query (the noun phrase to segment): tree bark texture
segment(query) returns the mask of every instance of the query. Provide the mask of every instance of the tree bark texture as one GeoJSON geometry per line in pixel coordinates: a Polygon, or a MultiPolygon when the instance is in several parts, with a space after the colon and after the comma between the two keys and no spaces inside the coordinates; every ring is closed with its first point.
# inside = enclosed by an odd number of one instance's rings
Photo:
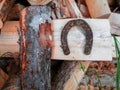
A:
{"type": "Polygon", "coordinates": [[[52,84],[51,87],[52,85],[52,90],[69,90],[67,89],[72,90],[76,90],[79,83],[79,80],[77,78],[79,77],[76,77],[77,71],[78,72],[82,71],[80,70],[81,64],[80,62],[76,61],[66,61],[64,62],[63,62],[59,70],[58,71],[57,75],[55,75],[57,76],[53,78],[52,84]],[[71,78],[73,83],[72,85],[71,83],[71,78]],[[76,83],[75,87],[74,84],[74,83],[76,83]],[[74,73],[75,71],[76,73],[74,73]]]}
{"type": "Polygon", "coordinates": [[[47,6],[31,6],[23,10],[23,12],[21,14],[21,28],[20,43],[21,61],[21,74],[22,86],[22,90],[50,90],[51,88],[51,76],[50,74],[51,70],[50,71],[51,63],[50,59],[51,57],[51,49],[49,45],[45,45],[44,47],[45,38],[47,38],[42,33],[40,34],[38,33],[42,31],[43,27],[40,26],[44,25],[47,21],[48,22],[50,23],[51,19],[50,20],[51,15],[50,10],[47,6]],[[42,38],[43,40],[40,39],[42,38]],[[25,13],[27,14],[24,14],[25,13]]]}

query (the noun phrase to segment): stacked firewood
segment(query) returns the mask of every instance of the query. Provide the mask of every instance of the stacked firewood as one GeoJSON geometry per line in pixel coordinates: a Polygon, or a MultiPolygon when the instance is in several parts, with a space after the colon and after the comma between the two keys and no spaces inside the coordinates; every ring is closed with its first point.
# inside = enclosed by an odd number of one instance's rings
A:
{"type": "MultiPolygon", "coordinates": [[[[40,66],[35,66],[38,61],[42,59],[48,60],[51,58],[49,57],[43,57],[40,59],[35,59],[36,63],[27,62],[20,58],[24,56],[24,53],[21,54],[16,57],[13,57],[12,60],[9,60],[4,57],[4,58],[0,58],[0,89],[5,90],[21,90],[21,86],[23,90],[32,89],[36,88],[34,84],[35,84],[31,78],[31,76],[35,77],[35,81],[37,76],[38,80],[44,80],[42,81],[48,84],[44,87],[40,86],[39,87],[45,88],[40,90],[50,90],[50,88],[53,90],[76,90],[79,88],[79,84],[82,78],[90,63],[90,61],[86,62],[74,61],[63,61],[65,60],[56,61],[52,60],[51,62],[51,66],[52,70],[50,71],[49,72],[50,67],[50,60],[48,63],[47,61],[41,62],[40,66]],[[44,69],[40,71],[45,72],[39,77],[38,73],[34,73],[34,72],[34,68],[32,72],[24,71],[26,73],[22,74],[21,74],[21,70],[19,70],[20,64],[23,70],[26,65],[29,64],[29,68],[35,67],[36,68],[44,68],[44,69]],[[78,70],[79,66],[80,67],[84,65],[84,73],[83,70],[78,70]],[[21,75],[24,77],[28,79],[20,80],[21,75]],[[5,59],[6,59],[5,64],[1,64],[1,62],[5,59]],[[18,58],[25,62],[21,63],[18,58]],[[50,77],[51,81],[51,85],[49,84],[48,83],[50,82],[50,77]],[[49,65],[44,66],[44,64],[49,64],[49,65]],[[48,77],[47,78],[46,80],[44,76],[48,77]],[[76,77],[77,81],[74,81],[76,77]],[[36,75],[36,76],[31,75],[33,74],[36,75]],[[51,77],[49,76],[51,72],[51,77]],[[21,80],[23,85],[21,85],[21,80]],[[15,71],[14,67],[16,67],[15,71]],[[46,71],[46,72],[43,71],[47,70],[46,71]],[[47,73],[48,75],[45,74],[47,73]],[[32,86],[27,86],[30,85],[32,86]]],[[[25,30],[32,27],[27,27],[26,24],[29,25],[29,21],[26,21],[35,16],[34,15],[33,13],[33,17],[28,15],[32,15],[29,11],[29,7],[36,5],[44,5],[50,8],[51,14],[51,20],[61,19],[72,18],[103,18],[108,19],[110,20],[111,28],[111,33],[116,35],[120,35],[120,33],[119,29],[120,25],[119,24],[120,20],[118,20],[119,14],[113,13],[111,15],[111,11],[115,12],[119,12],[119,4],[113,0],[24,0],[26,1],[18,0],[1,0],[0,3],[0,28],[4,34],[4,28],[10,27],[8,23],[7,25],[5,24],[11,21],[20,21],[20,27],[19,25],[15,23],[17,29],[23,29],[22,33],[26,32],[25,30]],[[115,19],[118,21],[113,21],[115,19]],[[28,18],[24,17],[28,16],[28,18]],[[23,10],[22,12],[20,11],[23,10]]],[[[50,47],[48,47],[44,53],[44,55],[49,54],[49,51],[48,51],[50,47]]],[[[21,43],[19,41],[20,47],[21,48],[23,48],[21,43]]],[[[22,34],[19,31],[21,30],[18,30],[18,34],[22,34]]],[[[26,41],[22,43],[26,44],[26,41]]],[[[30,52],[24,52],[27,54],[30,52]]],[[[30,37],[26,35],[25,37],[30,37]]],[[[35,12],[34,13],[39,13],[37,12],[33,11],[35,12]]],[[[32,32],[32,33],[36,34],[33,32],[32,32]]],[[[42,50],[44,49],[39,49],[42,50]]],[[[20,53],[22,52],[21,50],[20,53]]]]}

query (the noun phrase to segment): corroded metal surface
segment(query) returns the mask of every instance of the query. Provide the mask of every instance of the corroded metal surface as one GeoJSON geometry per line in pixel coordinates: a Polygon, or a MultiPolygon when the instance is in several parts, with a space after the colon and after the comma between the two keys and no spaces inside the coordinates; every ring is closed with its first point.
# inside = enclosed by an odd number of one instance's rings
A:
{"type": "Polygon", "coordinates": [[[92,31],[90,27],[87,23],[86,21],[85,23],[85,21],[81,19],[76,19],[78,20],[72,20],[67,23],[64,27],[61,34],[61,41],[62,45],[61,46],[63,49],[64,54],[66,55],[70,54],[70,51],[68,45],[67,39],[67,35],[70,30],[73,26],[78,26],[82,27],[83,30],[84,28],[85,39],[86,37],[86,42],[84,52],[86,55],[89,55],[91,52],[93,41],[93,35],[92,31]]]}

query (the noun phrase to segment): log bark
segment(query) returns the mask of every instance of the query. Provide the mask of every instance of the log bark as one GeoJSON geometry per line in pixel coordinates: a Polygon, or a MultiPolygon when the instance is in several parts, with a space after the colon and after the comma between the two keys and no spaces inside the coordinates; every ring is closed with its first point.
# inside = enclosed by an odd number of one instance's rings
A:
{"type": "Polygon", "coordinates": [[[65,0],[66,4],[72,18],[78,17],[81,18],[83,17],[75,1],[73,0],[65,0]]]}
{"type": "MultiPolygon", "coordinates": [[[[42,37],[41,33],[40,36],[38,35],[39,31],[42,31],[42,29],[46,29],[48,28],[39,28],[39,26],[41,27],[42,24],[45,24],[46,21],[50,21],[50,18],[51,14],[49,8],[45,6],[30,6],[22,11],[21,16],[21,31],[22,31],[20,39],[21,43],[20,44],[21,62],[21,72],[22,86],[22,90],[33,90],[31,89],[40,90],[50,90],[51,88],[51,81],[50,72],[51,72],[50,68],[51,60],[50,62],[51,53],[51,49],[48,44],[46,47],[43,47],[41,42],[39,42],[39,38],[41,38],[42,37]]],[[[43,41],[45,41],[44,38],[43,39],[43,41]]]]}
{"type": "Polygon", "coordinates": [[[89,11],[90,15],[92,18],[96,18],[99,17],[104,16],[104,18],[108,17],[109,16],[111,12],[109,7],[108,4],[107,0],[85,0],[89,11]]]}
{"type": "Polygon", "coordinates": [[[71,61],[64,61],[62,65],[58,71],[58,73],[54,79],[53,78],[52,85],[52,90],[69,90],[67,89],[72,90],[77,90],[77,89],[82,77],[84,76],[84,74],[88,67],[90,63],[91,62],[85,62],[71,61]],[[81,65],[85,66],[84,70],[81,69],[81,65]]]}
{"type": "Polygon", "coordinates": [[[0,3],[0,12],[1,10],[0,15],[0,30],[3,26],[3,23],[6,19],[9,12],[13,5],[15,0],[1,0],[0,3]]]}

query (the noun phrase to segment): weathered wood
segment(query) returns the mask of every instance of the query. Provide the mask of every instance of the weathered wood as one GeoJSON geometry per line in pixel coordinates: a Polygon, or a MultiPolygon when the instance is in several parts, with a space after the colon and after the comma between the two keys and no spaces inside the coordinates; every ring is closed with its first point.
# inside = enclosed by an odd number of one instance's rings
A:
{"type": "Polygon", "coordinates": [[[52,85],[52,90],[69,90],[67,89],[72,90],[76,90],[78,86],[79,82],[80,84],[81,79],[84,75],[84,74],[88,67],[90,63],[91,62],[84,62],[80,63],[79,61],[67,61],[63,63],[59,71],[58,72],[57,77],[56,75],[55,81],[54,79],[52,83],[53,87],[52,85]],[[83,70],[81,69],[81,65],[85,66],[85,69],[83,70]]]}
{"type": "Polygon", "coordinates": [[[88,18],[89,17],[90,17],[88,9],[85,5],[81,4],[79,6],[81,12],[83,16],[88,18]]]}
{"type": "Polygon", "coordinates": [[[93,18],[102,17],[100,16],[108,17],[108,16],[111,12],[109,7],[108,4],[107,0],[85,0],[89,11],[91,17],[93,18]]]}
{"type": "Polygon", "coordinates": [[[58,59],[71,60],[75,59],[76,60],[112,60],[112,48],[111,50],[112,44],[111,42],[112,40],[110,32],[110,28],[109,21],[107,20],[102,19],[104,20],[86,19],[84,19],[90,26],[92,30],[93,34],[93,46],[92,51],[90,55],[86,55],[83,53],[85,40],[84,36],[81,32],[80,34],[79,28],[81,30],[80,28],[76,27],[72,28],[68,36],[69,48],[71,49],[70,52],[71,52],[70,55],[64,55],[62,50],[60,46],[61,46],[60,35],[61,37],[60,33],[61,35],[61,30],[62,30],[64,26],[70,19],[65,19],[67,20],[54,20],[52,26],[53,24],[54,31],[55,29],[54,34],[54,40],[55,46],[52,52],[52,59],[58,59]],[[60,24],[59,23],[63,23],[61,24],[60,24]],[[58,26],[58,24],[60,25],[58,26]],[[106,51],[108,52],[105,52],[106,51]],[[100,52],[102,53],[99,53],[100,52]]]}
{"type": "Polygon", "coordinates": [[[57,12],[61,14],[61,17],[58,19],[63,18],[69,18],[70,17],[70,13],[66,5],[65,0],[64,1],[62,0],[58,0],[58,3],[56,0],[54,1],[56,4],[58,9],[61,9],[59,10],[61,11],[57,12]]]}
{"type": "Polygon", "coordinates": [[[110,17],[109,18],[110,23],[111,27],[111,34],[118,35],[120,35],[120,14],[115,13],[111,13],[110,17]]]}
{"type": "Polygon", "coordinates": [[[19,22],[17,21],[8,21],[8,23],[7,21],[1,31],[0,38],[0,54],[2,54],[6,52],[10,52],[14,53],[15,52],[19,52],[19,46],[17,42],[18,40],[18,33],[16,29],[16,25],[19,29],[20,25],[19,27],[19,22]]]}
{"type": "Polygon", "coordinates": [[[71,16],[73,18],[77,17],[82,18],[83,17],[75,1],[76,0],[65,0],[67,6],[71,16]]]}
{"type": "MultiPolygon", "coordinates": [[[[81,29],[77,27],[72,28],[69,34],[68,39],[70,49],[71,53],[71,54],[67,56],[63,54],[63,52],[60,46],[61,45],[60,38],[60,34],[63,27],[68,20],[71,20],[69,19],[64,19],[62,20],[53,20],[52,22],[54,33],[54,42],[55,44],[52,51],[52,59],[56,59],[73,60],[75,58],[77,60],[111,60],[112,58],[111,54],[113,49],[111,49],[112,45],[111,41],[110,28],[109,21],[107,20],[101,19],[103,20],[97,19],[85,19],[88,23],[92,29],[94,34],[94,38],[93,47],[91,55],[88,56],[83,54],[84,39],[84,35],[77,29],[81,29]],[[61,23],[63,24],[58,24],[61,23]],[[108,52],[105,52],[106,51],[108,52]],[[99,53],[100,52],[102,53],[99,53]]],[[[0,37],[0,49],[1,53],[6,49],[4,48],[8,48],[8,52],[11,48],[11,51],[18,51],[18,48],[17,43],[16,43],[18,38],[17,33],[15,30],[16,28],[14,27],[18,25],[18,22],[15,24],[8,22],[7,22],[5,26],[8,25],[12,28],[10,30],[9,28],[7,29],[3,28],[0,37]],[[7,30],[12,32],[10,32],[6,33],[7,30]],[[5,45],[7,46],[4,46],[5,45]]]]}
{"type": "Polygon", "coordinates": [[[43,38],[44,42],[45,41],[42,35],[43,34],[38,35],[39,31],[41,32],[42,30],[43,29],[48,29],[50,28],[40,28],[41,26],[42,25],[46,23],[46,21],[50,22],[51,13],[50,12],[49,8],[45,6],[30,6],[22,11],[21,16],[21,33],[20,42],[21,40],[20,47],[20,52],[22,56],[21,57],[21,72],[22,86],[22,90],[33,90],[31,89],[40,90],[50,90],[51,86],[51,78],[50,71],[51,73],[50,67],[51,63],[50,59],[51,55],[51,49],[48,44],[47,47],[43,47],[42,43],[39,40],[39,38],[43,38]]]}
{"type": "Polygon", "coordinates": [[[13,75],[9,77],[8,81],[7,81],[2,89],[3,90],[21,90],[21,86],[20,77],[17,75],[13,75]]]}
{"type": "Polygon", "coordinates": [[[3,23],[6,19],[9,12],[12,7],[12,5],[13,5],[15,0],[1,0],[0,3],[0,30],[3,26],[3,23]]]}

